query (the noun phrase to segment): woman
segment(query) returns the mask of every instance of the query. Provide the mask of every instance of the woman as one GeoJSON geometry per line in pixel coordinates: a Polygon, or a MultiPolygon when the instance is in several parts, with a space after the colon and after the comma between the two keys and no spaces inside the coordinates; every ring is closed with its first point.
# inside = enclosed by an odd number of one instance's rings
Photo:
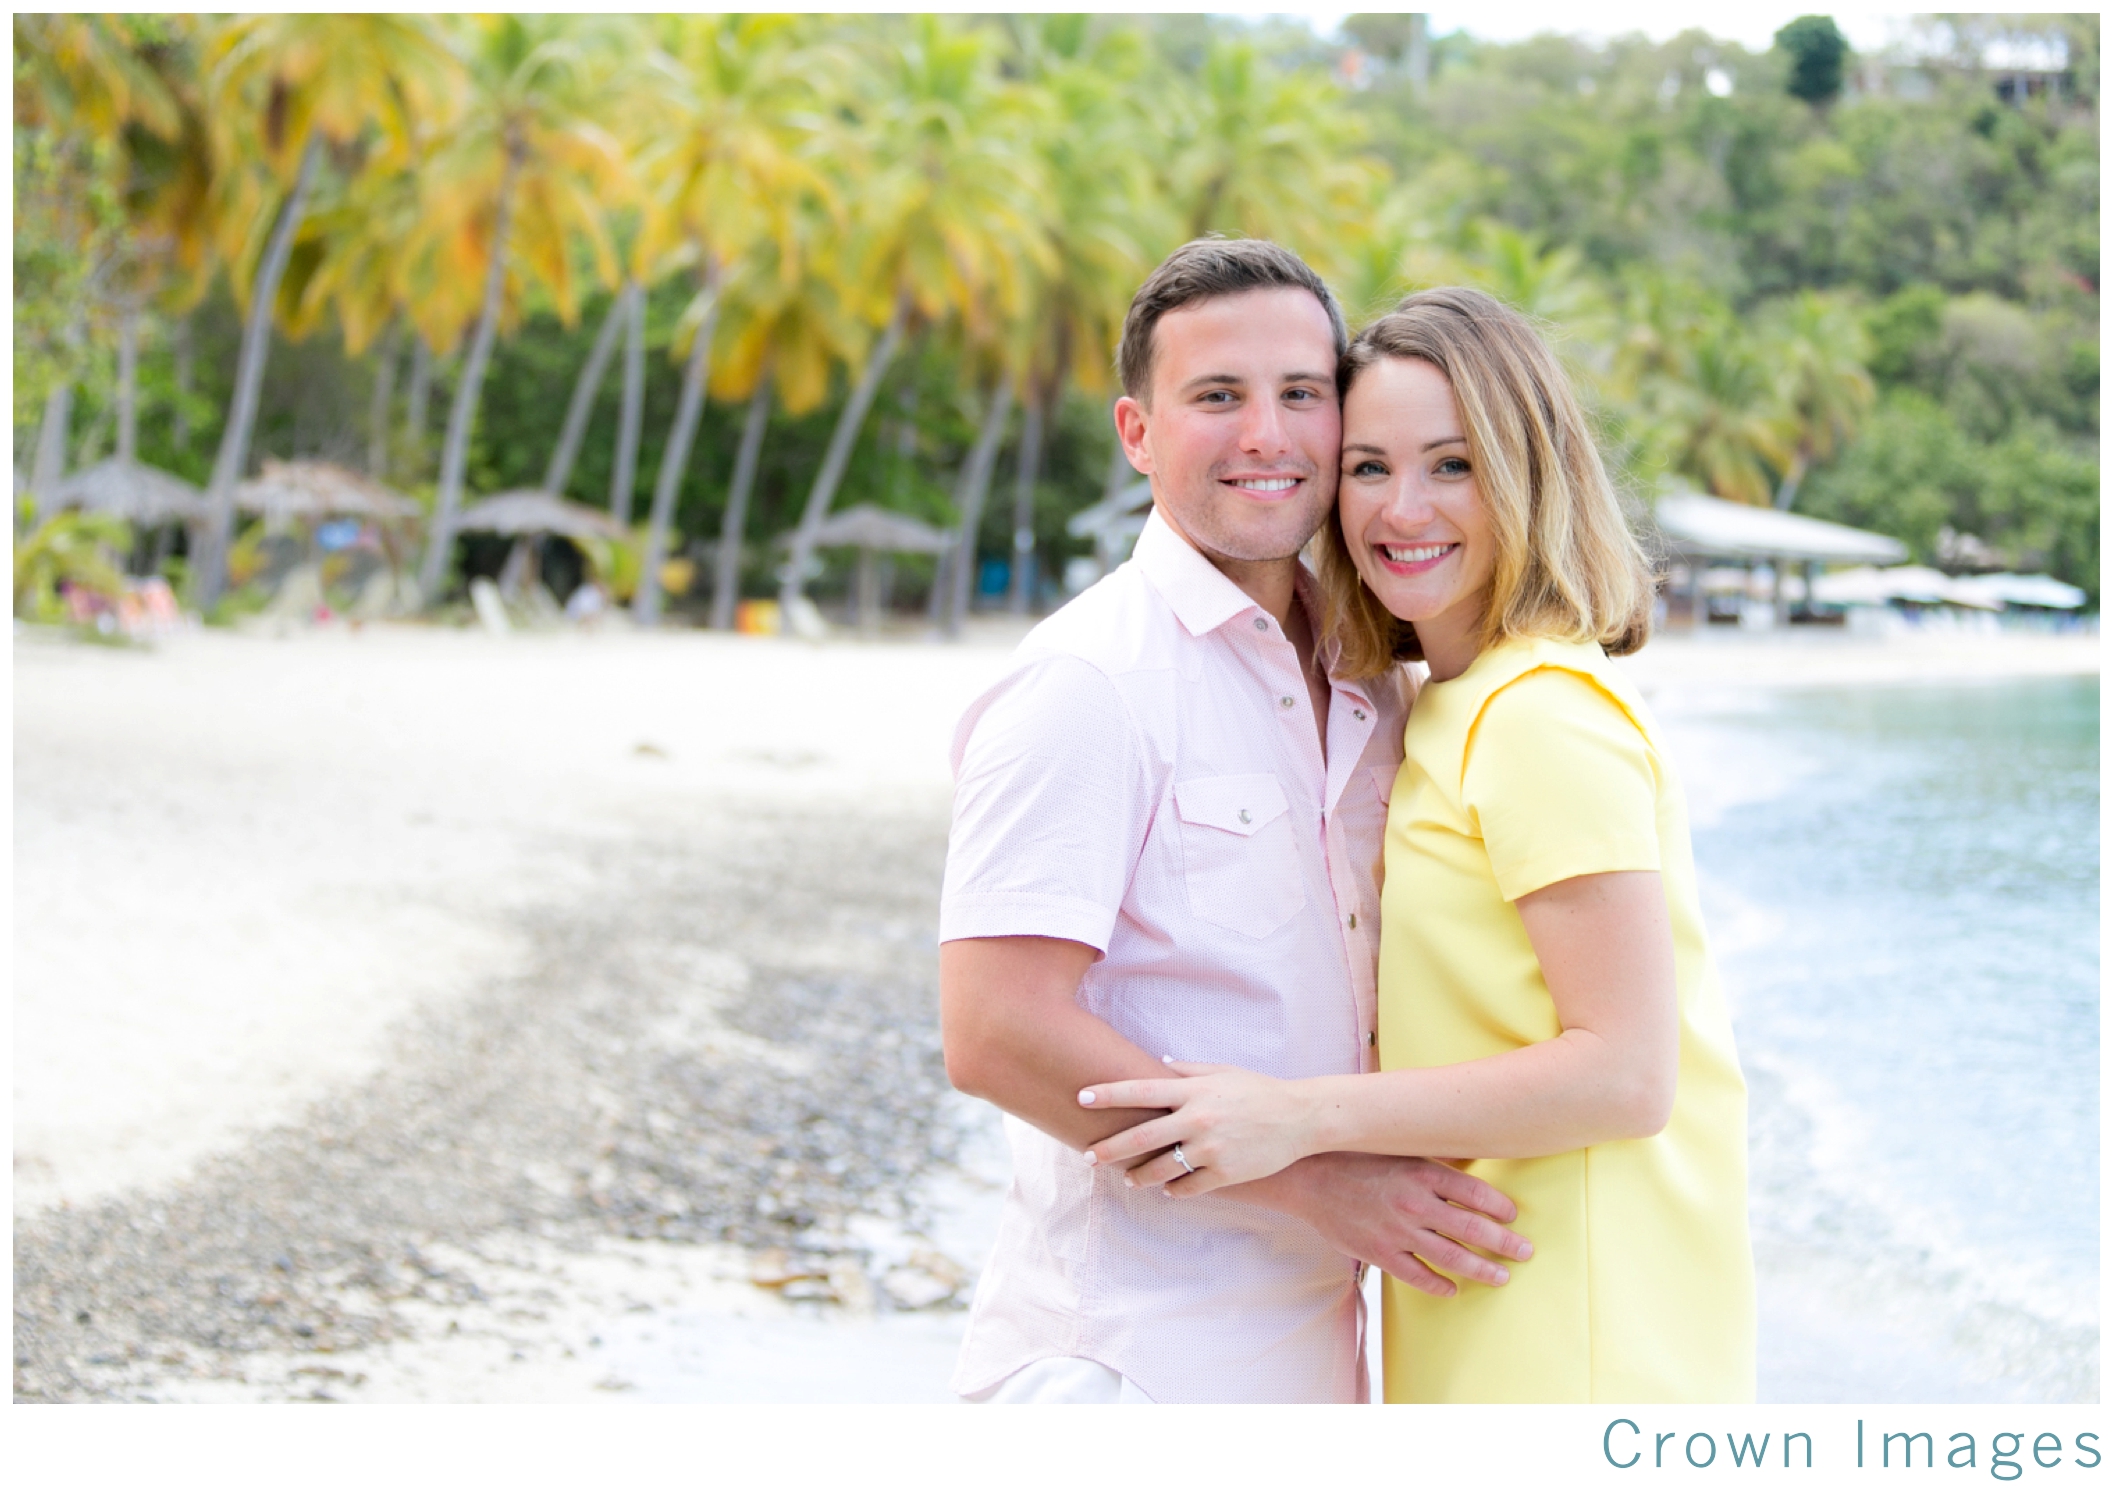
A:
{"type": "Polygon", "coordinates": [[[1373,675],[1420,657],[1431,674],[1413,709],[1389,813],[1379,975],[1380,1074],[1284,1081],[1217,1066],[1180,1066],[1181,1078],[1088,1088],[1085,1104],[1174,1109],[1086,1151],[1096,1163],[1147,1157],[1128,1178],[1181,1197],[1268,1175],[1307,1154],[1345,1149],[1452,1159],[1512,1197],[1536,1251],[1502,1289],[1467,1285],[1447,1299],[1385,1281],[1386,1398],[1391,1402],[1750,1402],[1754,1396],[1753,1283],[1745,1204],[1745,1090],[1698,906],[1684,801],[1642,699],[1608,660],[1645,642],[1652,588],[1573,393],[1548,347],[1523,318],[1486,294],[1443,288],[1412,296],[1357,337],[1343,364],[1344,442],[1338,511],[1320,538],[1320,576],[1346,675],[1373,675]]]}

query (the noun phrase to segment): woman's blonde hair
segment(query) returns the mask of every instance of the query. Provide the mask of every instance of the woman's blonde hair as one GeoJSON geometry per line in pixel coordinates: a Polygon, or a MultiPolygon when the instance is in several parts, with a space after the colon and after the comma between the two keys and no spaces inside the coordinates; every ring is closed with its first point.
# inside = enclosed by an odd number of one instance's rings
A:
{"type": "MultiPolygon", "coordinates": [[[[1571,385],[1549,347],[1525,317],[1489,294],[1457,286],[1415,293],[1359,333],[1343,358],[1338,385],[1345,399],[1360,373],[1384,359],[1423,360],[1443,371],[1451,385],[1496,553],[1480,647],[1525,635],[1598,642],[1610,654],[1632,653],[1646,643],[1652,619],[1653,579],[1645,554],[1630,531],[1571,385]]],[[[1393,617],[1358,575],[1346,545],[1338,506],[1316,538],[1317,571],[1324,602],[1324,633],[1342,645],[1337,671],[1350,679],[1376,676],[1397,661],[1423,657],[1413,626],[1393,617]]]]}

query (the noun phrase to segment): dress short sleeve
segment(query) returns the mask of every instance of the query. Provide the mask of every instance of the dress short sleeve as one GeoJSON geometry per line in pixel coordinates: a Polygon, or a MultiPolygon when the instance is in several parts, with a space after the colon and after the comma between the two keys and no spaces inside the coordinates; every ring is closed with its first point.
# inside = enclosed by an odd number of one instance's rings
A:
{"type": "Polygon", "coordinates": [[[1464,803],[1477,821],[1502,897],[1509,902],[1561,880],[1599,872],[1662,870],[1657,820],[1658,772],[1646,736],[1613,696],[1586,675],[1563,668],[1541,667],[1497,690],[1485,705],[1468,744],[1462,786],[1464,803]]]}
{"type": "Polygon", "coordinates": [[[1031,935],[1078,941],[1105,952],[1152,819],[1152,792],[1126,704],[1106,673],[1078,658],[1056,656],[1033,661],[1011,672],[969,708],[957,729],[954,745],[955,796],[940,910],[940,940],[1031,935]]]}

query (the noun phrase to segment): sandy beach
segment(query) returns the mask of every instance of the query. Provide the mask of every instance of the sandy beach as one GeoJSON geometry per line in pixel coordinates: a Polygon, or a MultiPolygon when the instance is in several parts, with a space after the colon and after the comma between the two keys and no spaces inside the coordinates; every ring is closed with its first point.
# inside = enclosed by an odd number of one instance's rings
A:
{"type": "MultiPolygon", "coordinates": [[[[1018,632],[992,624],[961,645],[842,638],[820,645],[685,632],[512,635],[403,627],[188,634],[140,651],[18,635],[14,648],[14,1165],[17,1397],[55,1400],[940,1400],[1007,1170],[995,1112],[947,1089],[937,1045],[935,923],[948,808],[947,739],[958,710],[998,669],[1018,632]]],[[[1889,639],[1728,632],[1654,643],[1631,672],[1661,707],[1746,689],[2097,673],[2096,637],[1928,635],[1889,639]]],[[[1738,761],[1698,756],[1685,769],[1696,808],[1740,797],[1738,761]]]]}

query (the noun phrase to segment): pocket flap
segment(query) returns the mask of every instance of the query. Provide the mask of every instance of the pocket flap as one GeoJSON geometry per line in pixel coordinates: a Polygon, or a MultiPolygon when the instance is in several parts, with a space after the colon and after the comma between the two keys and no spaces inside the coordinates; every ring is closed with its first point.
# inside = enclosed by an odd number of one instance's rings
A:
{"type": "Polygon", "coordinates": [[[1242,835],[1251,835],[1288,810],[1288,801],[1276,776],[1264,774],[1250,774],[1193,779],[1175,785],[1176,804],[1182,820],[1242,835]]]}

